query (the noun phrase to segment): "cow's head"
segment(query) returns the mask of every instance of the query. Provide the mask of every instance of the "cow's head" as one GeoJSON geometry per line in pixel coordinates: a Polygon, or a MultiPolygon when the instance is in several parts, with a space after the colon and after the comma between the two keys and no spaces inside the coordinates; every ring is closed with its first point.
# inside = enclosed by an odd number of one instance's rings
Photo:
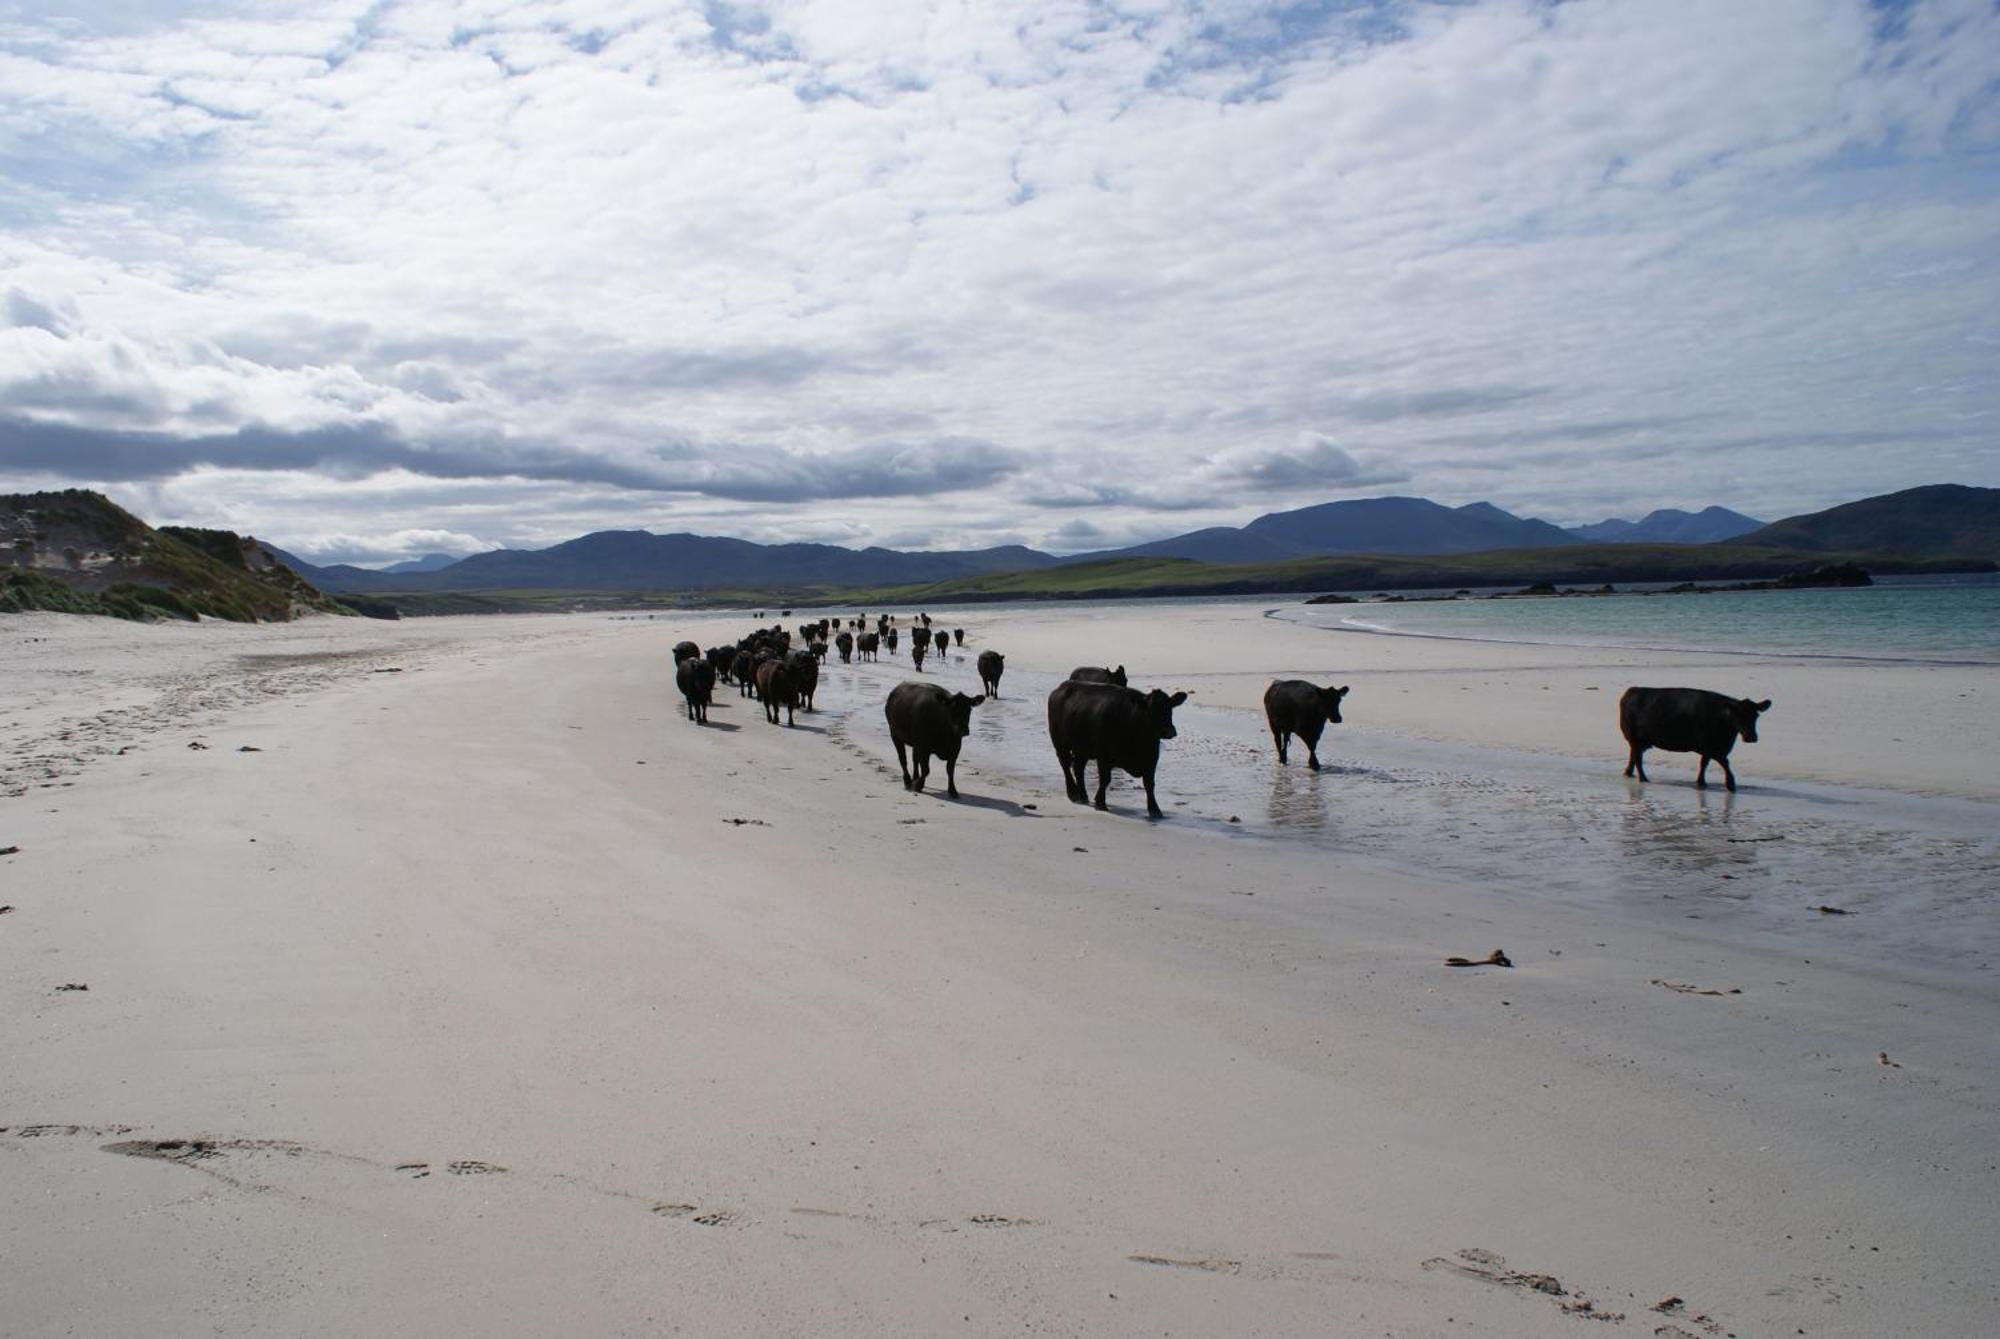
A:
{"type": "Polygon", "coordinates": [[[1164,740],[1175,738],[1178,734],[1172,718],[1173,709],[1187,700],[1187,692],[1177,692],[1170,696],[1161,690],[1153,689],[1145,695],[1144,704],[1148,722],[1157,738],[1164,740]]]}
{"type": "Polygon", "coordinates": [[[961,738],[969,735],[970,711],[985,700],[984,695],[970,696],[957,692],[949,698],[948,706],[956,733],[961,738]]]}
{"type": "Polygon", "coordinates": [[[1743,742],[1748,743],[1757,742],[1757,720],[1760,714],[1770,708],[1773,703],[1768,699],[1758,702],[1745,698],[1732,703],[1732,711],[1743,742]]]}
{"type": "Polygon", "coordinates": [[[1347,686],[1337,688],[1321,688],[1317,690],[1320,703],[1329,723],[1341,723],[1340,702],[1351,689],[1347,686]]]}

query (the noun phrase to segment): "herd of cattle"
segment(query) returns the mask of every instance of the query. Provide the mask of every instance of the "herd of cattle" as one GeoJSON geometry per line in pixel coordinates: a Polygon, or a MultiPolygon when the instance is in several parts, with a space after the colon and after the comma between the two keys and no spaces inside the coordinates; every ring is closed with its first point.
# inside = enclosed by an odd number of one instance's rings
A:
{"type": "MultiPolygon", "coordinates": [[[[796,648],[792,631],[778,625],[758,629],[731,645],[707,648],[686,640],[674,646],[675,675],[689,721],[705,724],[715,685],[735,683],[740,695],[760,700],[768,723],[794,725],[796,710],[812,711],[821,667],[831,649],[843,663],[877,659],[882,647],[895,655],[903,634],[894,616],[878,615],[872,630],[864,617],[799,624],[796,648]]],[[[1154,789],[1161,742],[1177,737],[1172,713],[1189,695],[1131,688],[1124,667],[1078,667],[1048,695],[1048,730],[1070,800],[1104,809],[1111,772],[1122,769],[1143,783],[1149,817],[1162,817],[1154,789]],[[1088,791],[1087,770],[1096,765],[1095,795],[1088,791]]],[[[1737,740],[1755,743],[1757,718],[1772,705],[1698,689],[1632,687],[1619,700],[1619,721],[1630,751],[1624,775],[1647,781],[1642,757],[1650,747],[1700,755],[1695,785],[1704,788],[1709,762],[1720,764],[1730,793],[1737,785],[1727,758],[1737,740]]],[[[983,693],[973,697],[924,680],[900,683],[887,694],[884,711],[906,789],[923,790],[934,758],[945,763],[948,796],[956,799],[955,767],[973,708],[999,692],[1005,657],[986,649],[975,659],[983,693]]],[[[1272,681],[1262,700],[1280,765],[1289,764],[1288,744],[1294,736],[1307,747],[1307,767],[1318,772],[1317,746],[1326,725],[1341,723],[1341,702],[1350,690],[1293,679],[1272,681]]],[[[930,615],[920,614],[909,628],[911,660],[918,673],[933,646],[941,661],[953,646],[964,646],[964,629],[932,630],[930,615]]]]}

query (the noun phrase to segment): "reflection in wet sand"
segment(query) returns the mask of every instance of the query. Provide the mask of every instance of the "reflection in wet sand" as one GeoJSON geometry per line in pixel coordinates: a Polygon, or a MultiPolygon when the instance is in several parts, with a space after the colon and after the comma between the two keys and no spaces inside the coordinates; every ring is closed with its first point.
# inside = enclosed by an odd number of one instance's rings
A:
{"type": "MultiPolygon", "coordinates": [[[[1189,704],[1175,714],[1180,735],[1163,746],[1158,795],[1172,825],[1227,837],[1308,842],[1333,852],[1489,888],[1497,896],[1562,897],[1723,935],[1766,934],[1877,960],[1982,971],[2000,957],[2000,929],[1992,912],[2000,882],[2000,806],[1819,786],[1747,781],[1736,794],[1661,779],[1645,786],[1621,777],[1623,745],[1611,735],[1600,763],[1375,735],[1352,719],[1322,739],[1322,772],[1278,764],[1259,715],[1189,704]],[[1857,914],[1830,919],[1815,909],[1831,901],[1857,914]]],[[[1061,801],[1060,776],[1047,739],[1045,700],[1054,678],[1010,671],[1008,698],[978,708],[959,771],[994,796],[1061,801]]],[[[836,723],[834,738],[895,770],[879,708],[836,723]]],[[[1136,781],[1116,775],[1104,821],[1143,821],[1143,797],[1136,781]]],[[[858,667],[853,698],[881,697],[907,667],[858,667]]]]}

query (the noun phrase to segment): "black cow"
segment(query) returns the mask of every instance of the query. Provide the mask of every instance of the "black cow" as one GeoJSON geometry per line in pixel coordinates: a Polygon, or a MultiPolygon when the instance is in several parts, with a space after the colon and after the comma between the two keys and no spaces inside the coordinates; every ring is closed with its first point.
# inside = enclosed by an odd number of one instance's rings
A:
{"type": "Polygon", "coordinates": [[[952,634],[955,644],[962,648],[965,634],[963,628],[953,628],[952,634]]]}
{"type": "Polygon", "coordinates": [[[1316,772],[1320,769],[1316,746],[1325,725],[1341,723],[1340,704],[1350,688],[1321,688],[1305,680],[1276,680],[1268,687],[1263,699],[1268,724],[1273,736],[1281,765],[1288,764],[1288,736],[1295,735],[1308,746],[1308,768],[1316,772]]]}
{"type": "Polygon", "coordinates": [[[739,696],[755,696],[755,681],[754,677],[757,661],[753,653],[747,650],[739,650],[735,653],[732,663],[732,673],[739,688],[739,696]]]}
{"type": "Polygon", "coordinates": [[[780,706],[784,707],[787,727],[795,725],[793,715],[798,704],[798,687],[791,668],[783,660],[771,659],[761,663],[756,669],[756,683],[759,697],[763,700],[766,717],[769,723],[777,725],[780,706]]]}
{"type": "Polygon", "coordinates": [[[946,764],[948,796],[958,798],[955,783],[955,766],[963,738],[969,734],[969,711],[985,699],[949,691],[934,683],[904,682],[891,691],[885,703],[885,712],[906,789],[921,792],[929,774],[933,754],[946,764]],[[914,755],[914,769],[906,755],[906,749],[914,755]]]}
{"type": "Polygon", "coordinates": [[[715,682],[728,682],[736,655],[736,648],[732,646],[711,647],[706,654],[707,661],[711,667],[715,682]]]}
{"type": "Polygon", "coordinates": [[[864,660],[876,661],[881,637],[879,633],[870,632],[861,634],[857,642],[857,651],[864,660]]]}
{"type": "Polygon", "coordinates": [[[815,662],[823,662],[829,650],[828,643],[824,640],[816,640],[809,643],[808,649],[815,662]]]}
{"type": "Polygon", "coordinates": [[[1721,764],[1727,790],[1733,793],[1737,786],[1727,758],[1739,734],[1744,743],[1757,742],[1757,718],[1772,705],[1770,700],[1731,699],[1725,695],[1701,689],[1629,687],[1619,702],[1620,728],[1631,749],[1624,775],[1647,781],[1642,755],[1649,748],[1698,753],[1701,759],[1694,786],[1705,789],[1705,772],[1711,760],[1721,764]]]}
{"type": "Polygon", "coordinates": [[[1158,689],[1143,693],[1122,685],[1071,681],[1057,685],[1048,698],[1049,734],[1063,772],[1068,797],[1079,804],[1086,800],[1086,767],[1094,761],[1099,772],[1094,807],[1106,809],[1105,793],[1114,766],[1142,779],[1150,818],[1163,817],[1155,797],[1155,778],[1160,742],[1177,736],[1171,712],[1187,698],[1186,692],[1169,695],[1158,689]]]}
{"type": "Polygon", "coordinates": [[[695,643],[691,641],[683,641],[676,644],[673,649],[673,660],[676,665],[687,659],[696,658],[702,655],[701,648],[695,643]]]}
{"type": "Polygon", "coordinates": [[[980,653],[976,661],[976,667],[985,693],[997,699],[998,695],[997,689],[1004,669],[1004,656],[996,651],[988,650],[980,653]]]}
{"type": "Polygon", "coordinates": [[[1108,669],[1103,667],[1083,666],[1073,669],[1068,677],[1071,681],[1114,685],[1124,687],[1128,682],[1125,668],[1122,664],[1114,669],[1108,669]]]}
{"type": "Polygon", "coordinates": [[[855,642],[854,636],[849,632],[844,630],[837,634],[834,640],[834,644],[842,664],[851,663],[855,642]]]}
{"type": "Polygon", "coordinates": [[[899,640],[899,630],[892,625],[880,635],[883,643],[892,655],[896,653],[899,640]]]}
{"type": "Polygon", "coordinates": [[[814,711],[813,699],[819,676],[819,659],[811,650],[802,650],[791,653],[787,660],[800,703],[807,712],[814,711]]]}
{"type": "Polygon", "coordinates": [[[910,652],[914,668],[920,673],[930,645],[928,637],[920,633],[912,638],[910,652]]]}
{"type": "Polygon", "coordinates": [[[950,646],[950,636],[945,630],[939,629],[932,635],[936,651],[941,660],[944,658],[950,646]]]}
{"type": "Polygon", "coordinates": [[[685,707],[688,719],[706,725],[706,714],[710,704],[714,679],[713,668],[705,658],[691,657],[681,661],[677,666],[676,677],[677,686],[685,699],[685,707]]]}

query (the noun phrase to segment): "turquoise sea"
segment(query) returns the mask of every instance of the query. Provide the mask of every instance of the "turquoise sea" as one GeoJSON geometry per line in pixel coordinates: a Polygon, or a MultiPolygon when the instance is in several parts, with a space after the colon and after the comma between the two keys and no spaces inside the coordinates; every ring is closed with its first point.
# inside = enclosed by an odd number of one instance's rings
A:
{"type": "Polygon", "coordinates": [[[1357,605],[1307,605],[1285,611],[1286,618],[1338,630],[1480,640],[1926,662],[2000,663],[2000,574],[1879,579],[1875,586],[1849,589],[1493,599],[1484,592],[1442,600],[1435,592],[1411,593],[1401,602],[1365,598],[1357,605]]]}

